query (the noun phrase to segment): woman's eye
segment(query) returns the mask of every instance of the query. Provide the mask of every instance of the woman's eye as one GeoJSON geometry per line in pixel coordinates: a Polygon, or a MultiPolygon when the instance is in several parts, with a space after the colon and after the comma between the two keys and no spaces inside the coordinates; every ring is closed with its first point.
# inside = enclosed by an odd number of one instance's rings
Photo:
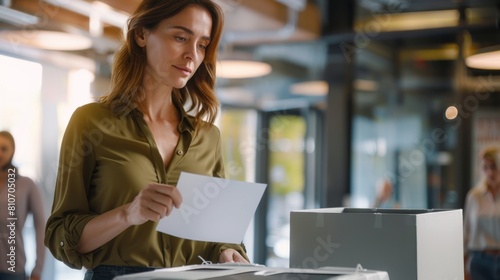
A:
{"type": "Polygon", "coordinates": [[[208,45],[200,44],[199,47],[200,49],[205,50],[206,50],[207,46],[208,45]]]}
{"type": "Polygon", "coordinates": [[[186,40],[186,38],[178,36],[175,37],[177,41],[181,42],[185,42],[186,40]]]}

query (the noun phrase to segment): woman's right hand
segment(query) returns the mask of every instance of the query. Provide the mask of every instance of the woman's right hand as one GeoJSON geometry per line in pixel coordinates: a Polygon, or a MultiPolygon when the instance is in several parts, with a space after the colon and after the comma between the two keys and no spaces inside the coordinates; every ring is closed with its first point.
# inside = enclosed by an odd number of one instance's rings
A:
{"type": "Polygon", "coordinates": [[[119,207],[97,216],[88,222],[85,226],[76,249],[80,253],[84,254],[93,251],[118,235],[130,226],[142,224],[149,220],[157,222],[162,218],[169,215],[174,207],[179,208],[182,202],[181,194],[175,186],[161,184],[151,183],[144,188],[134,199],[131,203],[119,207]]]}
{"type": "Polygon", "coordinates": [[[179,208],[182,202],[182,198],[178,189],[174,186],[154,183],[151,183],[143,189],[125,209],[125,218],[130,225],[139,225],[144,223],[149,220],[152,221],[157,222],[162,218],[169,215],[174,207],[179,208]]]}

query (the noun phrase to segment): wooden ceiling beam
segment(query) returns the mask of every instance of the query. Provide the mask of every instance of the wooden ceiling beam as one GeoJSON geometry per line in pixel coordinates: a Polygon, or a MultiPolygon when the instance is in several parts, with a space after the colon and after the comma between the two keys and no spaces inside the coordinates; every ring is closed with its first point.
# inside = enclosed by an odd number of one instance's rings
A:
{"type": "Polygon", "coordinates": [[[88,29],[89,24],[87,17],[80,14],[63,9],[57,6],[52,5],[43,1],[35,0],[13,0],[12,3],[12,8],[32,15],[36,16],[40,18],[40,23],[35,27],[43,28],[50,23],[53,22],[61,23],[62,24],[75,26],[82,29],[88,29]]]}
{"type": "MultiPolygon", "coordinates": [[[[121,0],[100,0],[100,2],[104,3],[117,10],[127,12],[125,13],[132,14],[142,1],[143,0],[129,0],[125,1],[121,0]]],[[[94,1],[87,0],[85,1],[92,2],[94,1]]]]}
{"type": "MultiPolygon", "coordinates": [[[[229,10],[225,9],[226,21],[226,26],[225,31],[250,31],[277,30],[285,25],[288,21],[288,7],[285,5],[273,0],[253,0],[251,1],[232,1],[232,5],[229,10]]],[[[40,23],[35,26],[24,27],[31,29],[40,29],[63,30],[71,33],[71,27],[89,33],[89,18],[85,15],[64,8],[60,6],[54,5],[42,0],[12,0],[11,4],[11,8],[36,16],[40,18],[40,23]]],[[[287,41],[295,41],[315,39],[320,36],[320,16],[317,6],[308,2],[304,9],[300,11],[296,30],[291,37],[283,40],[287,41]]],[[[142,0],[100,0],[104,3],[117,10],[130,14],[135,10],[142,0]]],[[[103,37],[113,40],[120,40],[122,37],[122,29],[108,24],[103,24],[103,37]]],[[[230,1],[224,0],[217,0],[223,6],[225,3],[226,9],[230,1]]],[[[90,3],[92,0],[84,0],[90,3]]],[[[265,43],[257,41],[253,43],[265,43]]]]}
{"type": "MultiPolygon", "coordinates": [[[[286,24],[288,17],[288,7],[276,1],[262,0],[253,0],[251,1],[242,1],[241,6],[252,10],[268,18],[274,19],[282,23],[282,24],[286,24]]],[[[321,31],[320,12],[317,6],[312,4],[308,1],[305,7],[299,14],[298,24],[297,28],[302,31],[313,34],[319,36],[321,31]]],[[[240,7],[234,7],[236,9],[240,7]]]]}
{"type": "MultiPolygon", "coordinates": [[[[30,26],[31,29],[52,29],[56,27],[63,29],[70,26],[84,31],[89,33],[89,18],[86,16],[39,0],[13,0],[12,3],[11,8],[36,16],[40,18],[40,23],[35,26],[30,26]]],[[[110,25],[104,24],[103,27],[103,36],[109,37],[110,39],[117,40],[121,38],[121,29],[110,25]]]]}

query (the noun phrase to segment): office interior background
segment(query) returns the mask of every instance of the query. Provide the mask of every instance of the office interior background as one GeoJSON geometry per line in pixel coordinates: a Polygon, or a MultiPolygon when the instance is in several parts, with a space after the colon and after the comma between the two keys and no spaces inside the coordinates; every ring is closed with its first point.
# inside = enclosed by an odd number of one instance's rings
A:
{"type": "MultiPolygon", "coordinates": [[[[479,179],[477,153],[483,146],[500,143],[500,71],[499,0],[218,0],[225,13],[226,24],[219,52],[217,92],[222,108],[217,124],[222,132],[227,175],[231,179],[267,183],[268,187],[244,240],[252,261],[270,266],[288,267],[289,247],[289,214],[291,210],[326,207],[372,207],[380,180],[387,179],[393,183],[392,202],[403,208],[462,208],[466,193],[479,179]]],[[[0,130],[11,130],[17,140],[15,161],[21,173],[34,179],[43,190],[47,216],[52,204],[60,141],[69,118],[76,107],[94,101],[108,90],[113,53],[119,43],[128,16],[141,0],[2,0],[0,8],[0,130]]],[[[47,253],[44,279],[78,279],[84,272],[67,268],[47,253]]],[[[28,224],[24,231],[28,248],[33,247],[33,228],[28,224]]],[[[33,265],[33,251],[28,249],[28,266],[33,265]]]]}

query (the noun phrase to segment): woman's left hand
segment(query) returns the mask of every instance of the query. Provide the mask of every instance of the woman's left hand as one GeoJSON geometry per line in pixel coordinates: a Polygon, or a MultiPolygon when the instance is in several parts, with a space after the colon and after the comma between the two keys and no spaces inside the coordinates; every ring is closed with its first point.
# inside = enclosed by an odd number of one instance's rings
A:
{"type": "Polygon", "coordinates": [[[226,263],[230,262],[230,263],[234,262],[241,263],[249,263],[239,252],[233,249],[225,249],[220,255],[219,259],[219,263],[226,263]]]}

